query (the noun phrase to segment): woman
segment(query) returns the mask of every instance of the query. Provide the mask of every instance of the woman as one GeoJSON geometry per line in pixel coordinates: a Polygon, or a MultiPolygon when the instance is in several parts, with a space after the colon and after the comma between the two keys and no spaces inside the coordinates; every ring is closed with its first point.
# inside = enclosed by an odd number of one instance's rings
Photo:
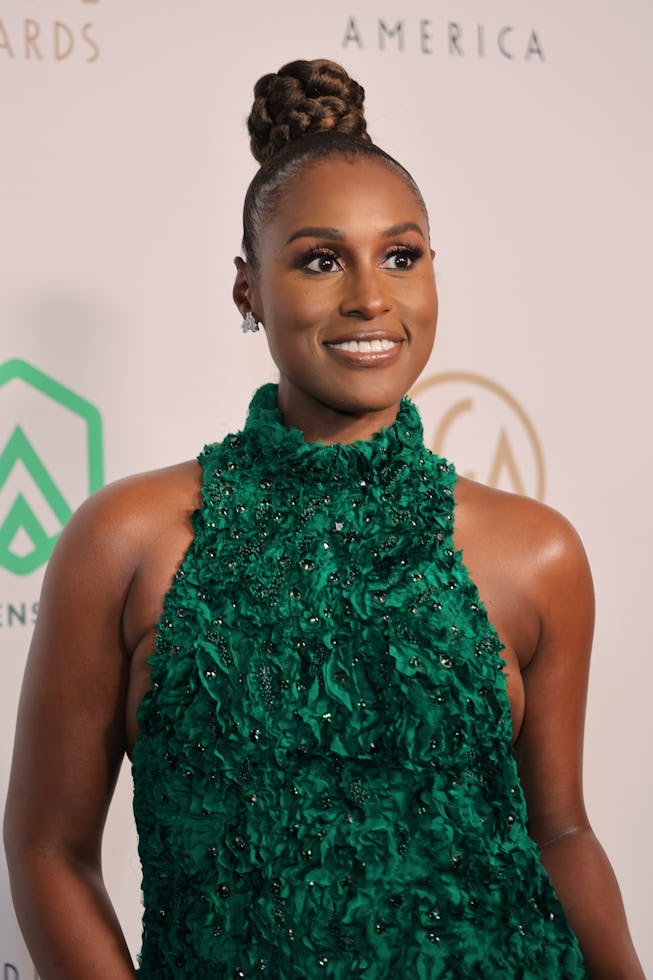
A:
{"type": "Polygon", "coordinates": [[[418,414],[404,397],[428,361],[435,333],[437,301],[425,204],[409,173],[369,141],[362,112],[363,91],[338,65],[320,61],[294,63],[258,81],[250,124],[253,150],[262,167],[248,190],[234,296],[246,330],[263,324],[280,382],[256,392],[244,430],[204,449],[199,460],[109,486],[86,503],[69,524],[50,563],[22,696],[6,826],[15,904],[42,978],[126,978],[135,974],[100,875],[102,824],[124,751],[132,754],[145,905],[141,977],[400,977],[641,978],[614,876],[586,818],[581,791],[581,742],[592,620],[592,587],[582,546],[566,521],[539,504],[469,482],[424,448],[418,414]]]}

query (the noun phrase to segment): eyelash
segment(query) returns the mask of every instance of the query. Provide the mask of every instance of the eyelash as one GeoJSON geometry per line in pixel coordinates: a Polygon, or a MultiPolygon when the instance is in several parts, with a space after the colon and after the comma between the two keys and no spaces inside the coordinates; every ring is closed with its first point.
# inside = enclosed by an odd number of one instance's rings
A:
{"type": "Polygon", "coordinates": [[[333,250],[323,247],[317,246],[308,250],[300,256],[299,265],[307,272],[314,274],[320,274],[319,270],[314,270],[307,268],[311,263],[322,258],[337,262],[338,260],[337,254],[333,250]]]}
{"type": "Polygon", "coordinates": [[[409,259],[410,265],[404,268],[410,268],[419,259],[423,256],[424,250],[418,246],[412,245],[397,245],[390,249],[386,254],[386,259],[400,256],[409,259]]]}
{"type": "MultiPolygon", "coordinates": [[[[320,275],[320,271],[307,268],[311,263],[323,257],[338,264],[339,259],[337,253],[331,249],[321,246],[316,246],[306,251],[299,259],[299,266],[311,274],[320,275]]],[[[424,253],[422,248],[412,245],[395,245],[386,252],[384,262],[394,257],[408,258],[410,265],[391,270],[392,271],[404,271],[412,266],[424,253]]]]}

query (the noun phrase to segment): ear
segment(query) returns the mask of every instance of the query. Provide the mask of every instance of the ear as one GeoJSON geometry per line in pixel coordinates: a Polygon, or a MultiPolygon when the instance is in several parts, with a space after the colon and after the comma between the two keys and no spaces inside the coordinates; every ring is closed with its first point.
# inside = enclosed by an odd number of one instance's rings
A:
{"type": "Polygon", "coordinates": [[[254,276],[250,266],[239,256],[234,259],[234,263],[236,267],[236,276],[232,293],[235,304],[243,318],[251,311],[258,321],[259,320],[256,305],[254,276]]]}

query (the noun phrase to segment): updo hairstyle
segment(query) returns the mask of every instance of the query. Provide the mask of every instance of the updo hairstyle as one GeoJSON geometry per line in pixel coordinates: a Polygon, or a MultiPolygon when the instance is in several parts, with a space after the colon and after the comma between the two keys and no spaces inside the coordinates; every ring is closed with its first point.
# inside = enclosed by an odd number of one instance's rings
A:
{"type": "Polygon", "coordinates": [[[339,65],[324,58],[310,61],[299,60],[287,64],[277,72],[263,75],[254,86],[254,100],[248,123],[251,153],[261,165],[246,193],[243,214],[243,253],[250,266],[257,272],[259,264],[257,245],[263,223],[273,216],[287,186],[300,170],[317,160],[340,156],[348,160],[361,156],[379,159],[407,182],[425,212],[423,199],[411,175],[393,158],[370,140],[363,111],[364,89],[339,65]]]}

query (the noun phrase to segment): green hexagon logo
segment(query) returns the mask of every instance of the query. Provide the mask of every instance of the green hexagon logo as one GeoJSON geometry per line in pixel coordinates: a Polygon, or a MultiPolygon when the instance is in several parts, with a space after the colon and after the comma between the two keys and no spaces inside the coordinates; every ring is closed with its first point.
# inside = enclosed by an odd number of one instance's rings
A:
{"type": "Polygon", "coordinates": [[[101,415],[94,405],[25,361],[13,359],[0,365],[0,566],[15,575],[28,575],[48,560],[58,536],[78,503],[103,485],[103,444],[101,415]]]}

